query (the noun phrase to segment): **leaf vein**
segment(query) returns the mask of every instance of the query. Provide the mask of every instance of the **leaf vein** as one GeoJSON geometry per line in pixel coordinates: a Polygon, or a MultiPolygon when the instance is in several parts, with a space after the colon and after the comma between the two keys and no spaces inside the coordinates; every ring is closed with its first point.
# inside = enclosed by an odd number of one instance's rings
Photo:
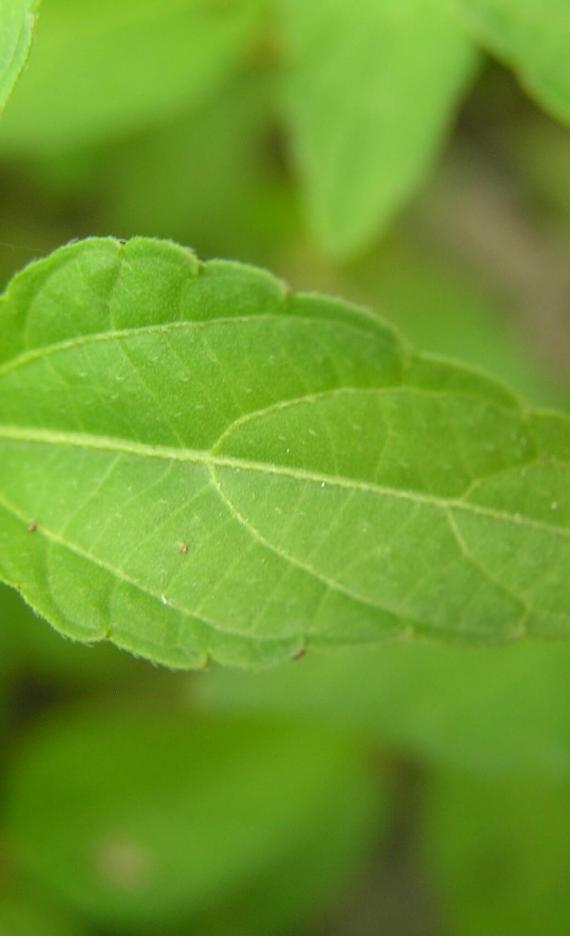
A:
{"type": "Polygon", "coordinates": [[[285,465],[220,455],[212,451],[187,448],[177,448],[106,436],[15,426],[0,426],[0,439],[35,444],[64,445],[101,451],[120,452],[135,457],[184,462],[278,476],[326,486],[337,487],[400,499],[421,505],[429,505],[444,509],[449,506],[471,514],[532,529],[536,529],[570,539],[570,529],[520,514],[514,514],[454,497],[449,498],[404,488],[396,488],[368,481],[285,465]]]}

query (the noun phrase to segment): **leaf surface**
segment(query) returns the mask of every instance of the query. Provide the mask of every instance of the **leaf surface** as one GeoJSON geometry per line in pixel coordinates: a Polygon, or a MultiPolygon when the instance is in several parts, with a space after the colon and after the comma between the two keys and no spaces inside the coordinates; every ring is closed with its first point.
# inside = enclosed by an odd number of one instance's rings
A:
{"type": "Polygon", "coordinates": [[[524,86],[550,111],[561,120],[570,122],[570,7],[568,0],[453,0],[464,22],[474,38],[481,42],[487,49],[509,65],[517,72],[524,86]]]}
{"type": "Polygon", "coordinates": [[[569,635],[570,504],[569,499],[570,422],[563,415],[528,412],[504,387],[471,371],[411,352],[376,316],[336,300],[306,294],[292,295],[267,272],[227,262],[199,263],[191,252],[170,243],[136,238],[124,245],[110,239],[93,239],[65,247],[13,279],[0,310],[0,575],[61,632],[83,640],[110,639],[127,649],[172,666],[199,666],[209,657],[229,664],[262,665],[293,656],[309,645],[371,643],[421,634],[470,642],[508,641],[521,636],[560,637],[569,635]]]}
{"type": "Polygon", "coordinates": [[[35,18],[34,12],[38,4],[38,0],[0,0],[0,112],[1,112],[27,59],[30,47],[35,18]]]}
{"type": "Polygon", "coordinates": [[[293,149],[305,189],[309,214],[317,237],[329,251],[341,255],[359,250],[374,233],[391,221],[395,213],[411,198],[428,173],[453,111],[473,72],[476,59],[473,45],[441,0],[362,0],[357,5],[341,0],[280,0],[286,41],[285,84],[285,108],[293,136],[293,149]]]}
{"type": "Polygon", "coordinates": [[[81,147],[118,137],[167,118],[171,114],[202,102],[236,67],[259,24],[263,0],[161,0],[160,4],[152,0],[97,0],[50,0],[42,17],[32,61],[5,116],[0,143],[1,151],[28,154],[59,153],[71,146],[81,147]]]}

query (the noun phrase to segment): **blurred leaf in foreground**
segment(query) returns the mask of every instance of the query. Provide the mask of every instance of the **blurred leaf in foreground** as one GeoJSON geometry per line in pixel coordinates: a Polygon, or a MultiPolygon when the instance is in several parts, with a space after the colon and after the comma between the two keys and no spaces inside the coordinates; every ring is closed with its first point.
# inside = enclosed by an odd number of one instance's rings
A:
{"type": "Polygon", "coordinates": [[[424,850],[450,925],[449,931],[456,936],[504,936],[509,933],[527,936],[566,936],[570,930],[570,902],[568,898],[568,883],[570,879],[570,786],[551,783],[513,780],[500,784],[492,780],[457,774],[439,774],[434,777],[426,803],[424,850]]]}
{"type": "MultiPolygon", "coordinates": [[[[5,842],[17,867],[63,902],[102,923],[123,929],[136,926],[169,926],[195,914],[217,912],[224,900],[238,900],[299,858],[306,843],[318,864],[325,839],[337,855],[337,863],[324,861],[323,874],[334,888],[341,864],[346,874],[357,864],[381,826],[384,809],[382,786],[369,775],[356,749],[336,735],[295,724],[194,718],[159,706],[151,710],[66,713],[25,744],[8,774],[5,842]]],[[[322,900],[322,878],[316,874],[315,888],[322,900]]],[[[300,897],[292,892],[288,897],[295,907],[300,897]]],[[[298,883],[289,871],[282,881],[298,883]]]]}

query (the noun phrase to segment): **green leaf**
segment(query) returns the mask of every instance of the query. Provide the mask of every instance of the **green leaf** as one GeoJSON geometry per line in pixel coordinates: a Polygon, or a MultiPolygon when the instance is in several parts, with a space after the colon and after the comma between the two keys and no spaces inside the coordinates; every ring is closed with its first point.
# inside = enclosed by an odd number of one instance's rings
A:
{"type": "Polygon", "coordinates": [[[259,24],[263,0],[165,0],[121,0],[120,4],[112,0],[50,0],[42,17],[32,61],[5,116],[0,143],[2,151],[36,155],[43,152],[59,152],[71,146],[83,146],[115,136],[124,137],[137,128],[162,120],[175,112],[202,102],[236,67],[259,24]]]}
{"type": "Polygon", "coordinates": [[[383,784],[368,774],[358,750],[337,735],[282,721],[200,720],[170,708],[126,712],[114,706],[105,711],[67,713],[49,724],[23,748],[8,775],[3,838],[17,868],[62,904],[123,933],[137,926],[165,928],[192,915],[212,912],[226,900],[237,900],[259,879],[276,874],[286,860],[300,853],[304,840],[320,835],[321,846],[331,824],[334,843],[342,835],[338,827],[344,823],[350,830],[352,857],[363,856],[383,819],[383,784]]]}
{"type": "Polygon", "coordinates": [[[464,22],[475,39],[479,41],[491,52],[514,69],[518,74],[523,85],[554,115],[566,122],[570,121],[570,8],[567,0],[453,0],[464,22]]]}
{"type": "Polygon", "coordinates": [[[564,415],[529,412],[504,387],[471,371],[413,353],[374,315],[338,301],[306,294],[292,295],[267,272],[226,262],[199,263],[190,251],[167,242],[135,239],[124,245],[111,239],[93,239],[65,247],[16,276],[3,300],[0,318],[0,576],[63,633],[84,640],[108,639],[136,653],[178,668],[203,665],[208,657],[228,664],[259,665],[286,659],[313,645],[371,643],[423,635],[478,643],[569,635],[570,492],[570,422],[564,415]]]}
{"type": "Polygon", "coordinates": [[[474,71],[474,48],[441,0],[363,0],[356,4],[340,0],[280,0],[287,43],[285,82],[285,107],[293,136],[293,149],[305,189],[310,218],[319,241],[332,253],[342,255],[359,250],[376,231],[386,226],[426,179],[453,112],[474,71]]]}
{"type": "Polygon", "coordinates": [[[570,645],[519,643],[501,647],[472,649],[417,641],[413,644],[354,649],[308,657],[295,666],[260,672],[219,671],[200,675],[196,691],[201,704],[210,710],[288,715],[334,725],[430,763],[462,767],[484,773],[545,773],[570,779],[570,713],[567,702],[570,679],[570,645]]]}
{"type": "Polygon", "coordinates": [[[34,12],[38,5],[38,0],[0,0],[0,112],[4,106],[20,73],[25,65],[29,52],[35,19],[34,12]]]}
{"type": "Polygon", "coordinates": [[[499,784],[487,779],[475,779],[459,774],[435,776],[427,803],[426,827],[421,838],[449,927],[454,936],[503,936],[507,933],[519,933],[528,936],[566,936],[570,929],[570,905],[568,899],[570,816],[570,788],[566,785],[520,779],[499,784]]]}

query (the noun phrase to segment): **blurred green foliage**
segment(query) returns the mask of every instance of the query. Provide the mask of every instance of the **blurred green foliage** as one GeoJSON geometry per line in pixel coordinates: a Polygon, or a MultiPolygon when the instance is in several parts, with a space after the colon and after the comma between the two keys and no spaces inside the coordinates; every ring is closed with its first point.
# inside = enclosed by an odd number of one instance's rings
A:
{"type": "Polygon", "coordinates": [[[522,82],[539,101],[561,119],[568,121],[570,117],[570,64],[567,53],[570,36],[570,19],[566,0],[453,0],[465,24],[474,37],[486,48],[510,65],[520,76],[522,82]]]}
{"type": "MultiPolygon", "coordinates": [[[[29,64],[0,121],[0,279],[65,241],[89,234],[156,234],[189,243],[203,256],[227,256],[268,265],[298,287],[333,291],[368,303],[393,319],[422,348],[466,361],[507,381],[536,404],[567,407],[570,400],[570,134],[521,92],[516,79],[561,122],[570,114],[568,47],[570,12],[565,0],[449,0],[355,5],[313,1],[195,0],[87,2],[44,0],[29,64]],[[458,36],[453,69],[438,46],[458,36]],[[389,22],[389,55],[374,34],[389,22]],[[517,77],[483,56],[482,49],[498,57],[517,77]]],[[[0,592],[0,934],[8,936],[122,936],[127,932],[255,936],[481,934],[567,934],[570,794],[570,657],[566,647],[555,643],[480,651],[408,645],[304,659],[284,669],[252,675],[212,672],[190,677],[159,670],[103,644],[85,648],[59,638],[6,588],[0,592]]],[[[28,5],[0,0],[0,25],[28,5]]],[[[13,83],[0,43],[0,96],[13,83]]]]}
{"type": "Polygon", "coordinates": [[[234,68],[258,21],[264,0],[242,0],[238,3],[212,2],[208,0],[161,0],[161,4],[151,0],[83,0],[80,6],[69,0],[50,0],[47,12],[40,19],[34,56],[3,119],[0,148],[6,153],[56,152],[70,146],[84,146],[159,121],[185,107],[198,104],[206,93],[211,93],[234,68]]]}
{"type": "MultiPolygon", "coordinates": [[[[7,778],[6,840],[26,874],[88,917],[117,927],[119,932],[173,926],[194,913],[207,915],[211,906],[218,914],[220,900],[242,900],[284,871],[281,887],[314,835],[321,848],[324,835],[332,852],[318,866],[322,880],[313,881],[316,890],[333,890],[338,876],[350,872],[378,831],[386,794],[372,783],[356,750],[338,734],[276,721],[198,718],[176,708],[156,705],[150,710],[108,709],[62,716],[31,741],[7,778]]],[[[287,922],[303,893],[301,888],[272,903],[269,931],[282,927],[281,914],[287,922]]]]}
{"type": "Polygon", "coordinates": [[[29,893],[24,897],[0,891],[0,932],[14,936],[36,936],[40,933],[44,936],[84,936],[85,932],[80,923],[53,909],[50,905],[34,899],[33,894],[29,893]]]}
{"type": "Polygon", "coordinates": [[[570,907],[568,901],[570,814],[570,789],[556,779],[497,782],[458,773],[443,772],[432,779],[426,799],[425,857],[431,868],[435,887],[439,889],[448,911],[449,929],[461,936],[475,936],[482,933],[497,936],[507,933],[522,933],[534,936],[545,933],[564,936],[570,927],[570,907]]]}
{"type": "Polygon", "coordinates": [[[4,0],[0,9],[0,113],[3,108],[26,61],[29,52],[35,19],[34,12],[38,5],[38,0],[4,0]]]}
{"type": "Polygon", "coordinates": [[[477,60],[474,46],[440,0],[363,0],[355,6],[340,0],[307,3],[302,0],[282,0],[285,36],[288,52],[285,75],[285,94],[294,150],[307,194],[309,210],[318,239],[334,254],[351,254],[380,226],[385,226],[426,177],[458,99],[473,76],[477,60]]]}
{"type": "Polygon", "coordinates": [[[222,710],[295,715],[346,728],[389,748],[393,746],[430,763],[464,767],[488,773],[531,771],[559,774],[570,779],[570,712],[566,705],[570,671],[570,648],[565,644],[519,644],[494,648],[464,650],[450,646],[417,642],[372,649],[368,648],[309,657],[297,666],[257,673],[221,672],[201,676],[198,683],[199,697],[206,707],[222,710]]]}

